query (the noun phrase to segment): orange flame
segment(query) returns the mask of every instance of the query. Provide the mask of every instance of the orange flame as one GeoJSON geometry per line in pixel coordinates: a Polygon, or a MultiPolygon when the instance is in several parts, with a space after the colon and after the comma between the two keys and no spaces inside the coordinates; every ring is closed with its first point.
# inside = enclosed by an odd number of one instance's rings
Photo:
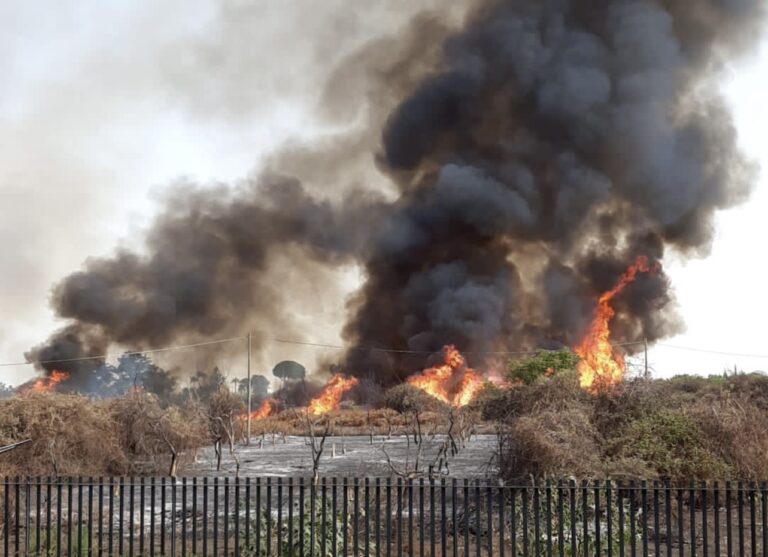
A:
{"type": "Polygon", "coordinates": [[[460,407],[469,404],[483,385],[481,377],[472,369],[467,367],[465,359],[453,345],[448,345],[443,347],[443,364],[426,369],[419,374],[409,378],[407,382],[449,405],[460,407]]]}
{"type": "Polygon", "coordinates": [[[593,393],[605,390],[620,383],[624,377],[625,365],[623,354],[618,352],[614,353],[610,340],[610,331],[609,325],[616,312],[610,305],[611,300],[622,291],[628,285],[634,282],[639,272],[655,272],[659,267],[658,263],[651,266],[646,256],[638,256],[636,260],[623,274],[612,289],[602,294],[594,311],[593,320],[589,330],[579,345],[575,347],[574,351],[581,359],[577,367],[581,387],[593,393]]]}
{"type": "Polygon", "coordinates": [[[251,420],[258,420],[266,418],[276,412],[278,404],[276,400],[271,398],[266,398],[259,407],[259,408],[251,412],[251,420]]]}
{"type": "Polygon", "coordinates": [[[329,412],[339,409],[342,395],[358,384],[358,379],[354,377],[347,377],[342,374],[334,374],[319,395],[310,402],[308,409],[309,414],[316,416],[323,415],[329,412]]]}
{"type": "Polygon", "coordinates": [[[29,389],[30,392],[53,392],[58,384],[65,381],[69,378],[69,373],[55,370],[54,369],[49,376],[38,379],[33,383],[29,389]]]}

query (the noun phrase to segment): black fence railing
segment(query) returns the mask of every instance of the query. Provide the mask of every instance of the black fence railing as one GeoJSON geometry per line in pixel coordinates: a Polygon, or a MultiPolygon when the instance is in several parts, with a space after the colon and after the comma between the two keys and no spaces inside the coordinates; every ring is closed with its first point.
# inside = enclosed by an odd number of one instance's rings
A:
{"type": "Polygon", "coordinates": [[[316,486],[307,478],[258,477],[254,478],[9,478],[2,480],[2,555],[89,556],[117,555],[138,556],[183,556],[220,555],[286,557],[418,557],[617,556],[768,556],[768,484],[747,482],[693,483],[684,486],[655,482],[586,482],[562,481],[523,486],[501,485],[498,480],[371,478],[322,478],[316,486]]]}

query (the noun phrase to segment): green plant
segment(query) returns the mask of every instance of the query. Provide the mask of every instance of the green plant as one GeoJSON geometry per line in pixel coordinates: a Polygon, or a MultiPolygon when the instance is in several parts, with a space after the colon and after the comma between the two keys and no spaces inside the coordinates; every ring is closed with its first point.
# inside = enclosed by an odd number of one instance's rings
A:
{"type": "Polygon", "coordinates": [[[567,350],[561,350],[557,351],[541,351],[531,357],[520,360],[514,360],[509,362],[507,370],[507,377],[512,382],[519,382],[529,386],[541,377],[556,374],[565,371],[574,369],[579,360],[578,356],[572,352],[567,350]]]}
{"type": "Polygon", "coordinates": [[[725,461],[707,448],[702,432],[696,422],[690,417],[682,413],[671,411],[661,411],[642,416],[630,422],[615,435],[607,444],[607,455],[615,459],[639,459],[655,469],[661,477],[686,480],[727,477],[730,469],[725,461]]]}

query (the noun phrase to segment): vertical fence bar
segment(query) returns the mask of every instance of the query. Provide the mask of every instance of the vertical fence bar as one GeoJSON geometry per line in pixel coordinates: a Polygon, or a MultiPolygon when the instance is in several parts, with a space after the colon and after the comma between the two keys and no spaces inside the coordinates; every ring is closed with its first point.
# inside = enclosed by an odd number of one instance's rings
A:
{"type": "Polygon", "coordinates": [[[375,483],[375,549],[376,557],[380,557],[381,553],[381,535],[380,537],[381,529],[381,485],[380,478],[376,478],[375,483]]]}
{"type": "Polygon", "coordinates": [[[355,477],[353,485],[353,553],[354,557],[359,557],[359,491],[360,485],[359,478],[355,477]]]}
{"type": "Polygon", "coordinates": [[[673,537],[672,522],[672,487],[670,482],[667,479],[664,484],[665,488],[665,511],[666,533],[666,551],[667,557],[672,557],[672,541],[673,537]]]}
{"type": "Polygon", "coordinates": [[[275,536],[276,540],[276,553],[277,557],[281,557],[282,553],[281,548],[281,540],[283,521],[283,481],[282,477],[277,477],[277,524],[275,536]]]}
{"type": "MultiPolygon", "coordinates": [[[[192,491],[192,543],[191,545],[192,555],[197,556],[197,547],[198,533],[197,529],[198,505],[197,496],[198,498],[198,482],[197,477],[193,477],[191,489],[192,491]]],[[[246,512],[246,520],[249,520],[249,514],[246,512]]]]}
{"type": "Polygon", "coordinates": [[[83,554],[82,541],[82,528],[83,506],[83,487],[84,479],[78,475],[77,480],[77,521],[76,534],[77,538],[76,543],[76,548],[78,557],[83,554]]]}
{"type": "Polygon", "coordinates": [[[629,488],[630,492],[629,497],[630,509],[629,513],[630,527],[630,543],[631,557],[636,557],[637,551],[636,542],[637,534],[636,513],[637,515],[636,496],[636,484],[634,480],[629,481],[629,488]]]}
{"type": "Polygon", "coordinates": [[[294,550],[293,543],[294,543],[293,534],[294,529],[293,526],[294,520],[293,511],[294,489],[294,481],[292,477],[288,479],[288,500],[287,504],[288,510],[288,556],[293,555],[294,550]]]}
{"type": "MultiPolygon", "coordinates": [[[[62,527],[62,481],[59,476],[57,479],[57,517],[56,540],[56,557],[61,557],[62,552],[61,549],[62,527]]],[[[110,554],[111,552],[111,546],[110,548],[110,554]]]]}
{"type": "Polygon", "coordinates": [[[690,544],[691,548],[690,553],[691,557],[696,557],[696,517],[695,494],[695,483],[691,479],[689,489],[689,511],[690,523],[689,527],[690,535],[690,544]]]}
{"type": "MultiPolygon", "coordinates": [[[[561,478],[557,483],[557,508],[558,536],[558,557],[565,557],[565,536],[564,513],[564,494],[563,481],[561,478]]],[[[513,557],[515,556],[514,545],[513,546],[513,557]]]]}
{"type": "Polygon", "coordinates": [[[436,518],[435,495],[435,487],[434,478],[430,476],[429,481],[429,545],[430,549],[429,553],[430,557],[436,557],[436,518]]]}
{"type": "Polygon", "coordinates": [[[447,508],[446,495],[447,497],[446,488],[446,480],[443,476],[440,481],[441,507],[441,557],[447,557],[447,508]]]}
{"type": "Polygon", "coordinates": [[[367,476],[364,481],[364,515],[365,519],[364,528],[364,556],[369,557],[370,553],[370,526],[369,522],[370,514],[370,480],[367,476]]]}
{"type": "MultiPolygon", "coordinates": [[[[331,522],[332,524],[332,540],[331,553],[332,557],[337,557],[337,489],[338,477],[331,478],[332,504],[331,522]]],[[[387,500],[388,512],[389,510],[389,503],[391,487],[388,478],[387,487],[387,500]]],[[[387,525],[389,529],[389,523],[390,511],[387,514],[387,525]]],[[[387,538],[390,539],[388,534],[387,538]]]]}
{"type": "MultiPolygon", "coordinates": [[[[325,476],[321,480],[321,521],[320,544],[320,557],[326,557],[327,521],[327,482],[325,476]]],[[[379,481],[377,478],[377,537],[378,535],[378,519],[380,511],[380,488],[379,481]]],[[[377,538],[377,556],[379,549],[379,541],[377,538]]]]}
{"type": "Polygon", "coordinates": [[[42,478],[37,476],[35,486],[35,507],[36,511],[35,528],[35,551],[39,553],[41,550],[41,527],[42,503],[41,499],[42,495],[42,478]]]}
{"type": "MultiPolygon", "coordinates": [[[[234,496],[234,551],[235,557],[239,557],[240,553],[240,479],[239,475],[235,477],[234,496]]],[[[289,532],[292,532],[292,523],[289,527],[289,532]]]]}
{"type": "Polygon", "coordinates": [[[613,508],[612,510],[613,498],[612,481],[608,479],[605,483],[606,505],[606,515],[607,537],[607,557],[613,557],[613,508]]]}
{"type": "Polygon", "coordinates": [[[214,476],[213,483],[213,502],[212,500],[213,507],[212,524],[213,528],[211,544],[212,546],[213,555],[218,555],[219,528],[218,527],[219,515],[218,511],[219,505],[219,478],[214,476]]]}
{"type": "Polygon", "coordinates": [[[160,542],[159,547],[161,556],[166,556],[166,478],[162,477],[160,485],[160,542]]]}
{"type": "Polygon", "coordinates": [[[713,482],[713,515],[714,523],[713,527],[714,533],[714,553],[715,557],[720,557],[721,553],[720,544],[720,491],[718,482],[713,482]]]}
{"type": "Polygon", "coordinates": [[[642,480],[640,485],[641,493],[641,512],[642,520],[641,524],[642,538],[642,549],[643,557],[649,557],[648,528],[648,489],[646,480],[642,480]]]}
{"type": "MultiPolygon", "coordinates": [[[[499,539],[499,557],[505,557],[505,548],[506,544],[505,535],[505,515],[504,511],[505,505],[505,488],[502,482],[498,487],[498,507],[499,539]]],[[[514,557],[514,551],[511,556],[514,557]]]]}
{"type": "Polygon", "coordinates": [[[584,479],[581,485],[582,507],[582,515],[584,556],[586,557],[589,553],[589,519],[588,521],[589,513],[588,511],[589,507],[589,497],[588,482],[584,479]]]}
{"type": "Polygon", "coordinates": [[[31,482],[29,477],[26,477],[24,489],[25,493],[24,514],[24,521],[25,535],[24,537],[25,555],[29,555],[31,543],[30,513],[31,505],[31,482]]]}
{"type": "Polygon", "coordinates": [[[749,500],[750,522],[750,548],[752,557],[757,557],[757,536],[756,513],[755,486],[754,482],[750,480],[749,489],[749,500]]]}
{"type": "MultiPolygon", "coordinates": [[[[315,551],[316,529],[316,519],[317,517],[316,512],[317,486],[314,477],[310,487],[310,557],[314,557],[315,551]]],[[[367,533],[366,535],[366,553],[368,548],[367,533]]],[[[366,505],[367,507],[367,494],[368,490],[366,486],[366,505]]],[[[366,522],[367,520],[367,511],[366,509],[366,522]]],[[[366,478],[366,485],[368,481],[366,478]]]]}
{"type": "Polygon", "coordinates": [[[569,480],[569,492],[570,514],[571,519],[570,522],[571,546],[571,557],[577,557],[578,553],[577,533],[576,514],[576,482],[573,480],[569,480]]]}
{"type": "MultiPolygon", "coordinates": [[[[398,477],[396,485],[396,524],[397,546],[397,557],[402,557],[404,544],[403,541],[403,509],[402,486],[402,478],[398,477]]],[[[343,554],[346,556],[346,550],[343,554]]]]}
{"type": "Polygon", "coordinates": [[[737,510],[738,524],[738,538],[739,556],[744,557],[744,514],[743,510],[744,496],[743,498],[744,490],[743,482],[739,481],[737,484],[737,501],[738,505],[737,510]]]}
{"type": "MultiPolygon", "coordinates": [[[[299,480],[299,506],[298,504],[299,512],[299,555],[306,555],[305,540],[304,530],[305,520],[305,481],[302,476],[299,480]]],[[[311,516],[309,520],[313,520],[311,516]]],[[[356,557],[357,557],[357,552],[355,552],[356,557]]]]}
{"type": "MultiPolygon", "coordinates": [[[[230,489],[229,476],[224,476],[224,497],[223,520],[223,545],[224,555],[229,555],[229,525],[230,521],[229,508],[229,503],[230,489]]],[[[278,552],[279,550],[279,543],[278,545],[278,552]]],[[[279,489],[281,491],[281,485],[279,489]]],[[[278,513],[279,511],[279,505],[278,507],[278,513]]]]}
{"type": "MultiPolygon", "coordinates": [[[[88,514],[87,537],[87,546],[88,548],[87,553],[88,557],[93,555],[93,486],[94,478],[89,476],[88,483],[88,491],[87,495],[88,501],[88,509],[87,516],[88,514]]],[[[39,539],[36,547],[39,547],[39,539]]],[[[39,517],[39,511],[38,513],[38,519],[39,517]]]]}
{"type": "Polygon", "coordinates": [[[424,557],[425,553],[424,547],[425,545],[425,528],[424,523],[425,517],[424,496],[424,481],[422,477],[419,481],[419,533],[420,531],[419,540],[419,556],[424,557]]]}
{"type": "MultiPolygon", "coordinates": [[[[113,554],[113,544],[114,522],[114,490],[115,488],[114,479],[110,477],[108,485],[108,555],[111,557],[113,554]]],[[[59,515],[61,514],[59,508],[59,515]]],[[[61,494],[59,491],[59,497],[61,494]]],[[[59,531],[60,529],[60,523],[59,525],[59,531]]]]}
{"type": "MultiPolygon", "coordinates": [[[[349,502],[349,485],[346,475],[343,479],[342,492],[342,545],[343,557],[347,557],[349,552],[348,542],[349,520],[349,510],[348,506],[349,502]]],[[[402,521],[402,508],[399,504],[400,514],[400,521],[402,521]]],[[[401,485],[398,489],[399,496],[401,497],[401,485]]]]}
{"type": "Polygon", "coordinates": [[[768,551],[768,482],[764,481],[760,483],[760,524],[763,536],[763,546],[762,548],[764,556],[768,551]]]}
{"type": "MultiPolygon", "coordinates": [[[[593,498],[594,496],[594,506],[595,536],[594,540],[595,546],[595,555],[602,555],[600,532],[600,484],[599,480],[595,480],[594,485],[593,498]]],[[[583,519],[586,520],[586,515],[583,519]]]]}
{"type": "Polygon", "coordinates": [[[156,515],[155,507],[156,499],[156,479],[154,476],[150,478],[150,516],[149,545],[149,549],[150,557],[154,557],[155,553],[155,537],[156,515]]]}
{"type": "MultiPolygon", "coordinates": [[[[21,478],[17,475],[13,483],[13,489],[14,497],[13,504],[14,508],[13,527],[13,543],[14,555],[21,555],[21,525],[18,523],[21,519],[21,478]]],[[[71,500],[72,488],[72,478],[69,478],[69,488],[70,498],[71,500]]],[[[71,532],[71,527],[66,530],[71,532]]],[[[72,524],[71,518],[68,523],[72,524]]],[[[70,502],[70,508],[73,506],[70,502]]]]}
{"type": "Polygon", "coordinates": [[[540,542],[541,538],[540,513],[540,493],[538,479],[532,484],[533,494],[533,508],[534,530],[534,553],[536,557],[540,557],[541,553],[541,546],[540,542]]]}
{"type": "Polygon", "coordinates": [[[140,484],[139,489],[140,493],[139,500],[139,519],[140,523],[139,528],[139,555],[144,557],[145,553],[145,479],[142,475],[140,479],[140,484]]]}
{"type": "Polygon", "coordinates": [[[513,486],[510,489],[510,521],[511,557],[516,557],[519,553],[517,547],[517,511],[516,506],[517,492],[517,488],[513,486]]]}
{"type": "Polygon", "coordinates": [[[677,505],[678,513],[677,511],[678,525],[678,540],[679,556],[684,557],[684,543],[685,539],[684,520],[683,497],[683,493],[682,484],[677,484],[677,505]]]}
{"type": "Polygon", "coordinates": [[[118,527],[118,551],[119,555],[124,555],[124,527],[125,495],[125,478],[121,477],[119,480],[118,503],[119,508],[118,527]]]}
{"type": "Polygon", "coordinates": [[[624,503],[624,486],[623,482],[619,481],[616,488],[617,492],[618,522],[618,535],[619,541],[618,550],[621,557],[625,557],[625,536],[624,503]]]}
{"type": "Polygon", "coordinates": [[[762,552],[764,556],[768,551],[768,482],[764,481],[761,484],[761,519],[762,541],[762,552]]]}
{"type": "MultiPolygon", "coordinates": [[[[261,484],[261,477],[256,477],[256,512],[255,512],[257,519],[255,525],[256,530],[255,535],[255,540],[256,554],[260,554],[261,550],[261,522],[263,517],[261,509],[261,493],[262,489],[261,484]]],[[[309,524],[313,529],[314,517],[313,515],[313,521],[309,524]]],[[[310,548],[314,547],[311,544],[310,548]]]]}
{"type": "MultiPolygon", "coordinates": [[[[493,515],[493,508],[492,487],[491,480],[488,478],[486,487],[487,507],[487,530],[486,530],[488,553],[489,557],[493,555],[493,525],[492,521],[493,515]]],[[[443,557],[445,557],[445,552],[443,552],[443,557]]]]}
{"type": "Polygon", "coordinates": [[[700,485],[701,508],[702,518],[701,516],[702,534],[702,551],[703,557],[708,557],[709,553],[708,542],[708,502],[707,485],[706,481],[702,481],[700,485]]]}
{"type": "Polygon", "coordinates": [[[524,557],[528,557],[529,553],[529,518],[528,514],[529,508],[529,496],[528,487],[521,487],[522,526],[522,535],[523,553],[524,557]]]}
{"type": "Polygon", "coordinates": [[[175,557],[176,553],[177,524],[177,480],[176,476],[171,476],[170,480],[171,496],[171,507],[170,514],[171,522],[170,535],[171,557],[175,557]]]}
{"type": "Polygon", "coordinates": [[[660,529],[659,506],[660,501],[659,498],[659,486],[658,481],[654,480],[653,483],[653,502],[654,518],[653,516],[654,524],[654,548],[655,556],[660,557],[660,529]]]}
{"type": "MultiPolygon", "coordinates": [[[[458,547],[459,543],[458,534],[458,514],[457,510],[458,504],[458,487],[456,478],[451,478],[451,502],[452,538],[452,557],[458,557],[458,547]]],[[[413,547],[412,541],[409,546],[413,547]]],[[[410,485],[412,489],[412,483],[410,485]]]]}
{"type": "Polygon", "coordinates": [[[128,526],[129,536],[129,557],[133,557],[134,553],[134,493],[135,495],[134,487],[135,483],[135,479],[133,476],[129,478],[129,495],[130,499],[129,504],[129,522],[128,526]]]}
{"type": "Polygon", "coordinates": [[[732,499],[731,482],[726,480],[725,487],[726,527],[726,552],[728,557],[732,557],[733,553],[732,523],[732,513],[731,509],[732,505],[732,499]]]}
{"type": "Polygon", "coordinates": [[[208,524],[208,478],[204,476],[202,483],[202,523],[201,521],[202,538],[201,542],[202,546],[202,554],[207,557],[208,553],[208,531],[209,533],[208,524]]]}
{"type": "MultiPolygon", "coordinates": [[[[66,548],[68,557],[71,556],[72,550],[72,536],[73,514],[73,478],[69,476],[67,487],[67,548],[66,548]]],[[[18,549],[18,536],[17,538],[17,551],[18,549]]]]}
{"type": "MultiPolygon", "coordinates": [[[[251,521],[251,478],[246,476],[245,483],[245,492],[244,499],[245,507],[244,511],[245,521],[244,527],[245,545],[249,555],[253,554],[253,549],[251,541],[251,533],[250,529],[251,521]]],[[[196,533],[194,523],[193,524],[193,555],[196,555],[196,533]]],[[[300,510],[303,514],[303,497],[302,497],[300,510]]],[[[195,490],[195,481],[193,478],[193,495],[195,490]]],[[[195,514],[194,501],[193,503],[193,514],[195,514]]],[[[303,553],[303,542],[300,549],[303,553]]],[[[303,531],[303,523],[300,529],[300,531],[303,531]]],[[[301,480],[303,486],[303,477],[301,480]]]]}
{"type": "Polygon", "coordinates": [[[9,542],[10,538],[10,501],[11,497],[10,484],[10,480],[7,476],[4,480],[4,514],[3,527],[4,537],[3,541],[4,553],[4,557],[9,557],[10,553],[10,546],[9,542]]]}
{"type": "MultiPolygon", "coordinates": [[[[481,515],[481,509],[482,505],[481,498],[480,483],[480,479],[475,479],[475,527],[476,557],[481,557],[481,530],[482,526],[481,515]]],[[[434,552],[431,553],[434,557],[434,552]]]]}
{"type": "MultiPolygon", "coordinates": [[[[52,521],[51,513],[52,509],[52,490],[53,478],[48,475],[46,486],[46,555],[50,557],[52,553],[51,533],[52,521]]],[[[99,518],[99,555],[103,554],[102,553],[101,545],[102,547],[101,533],[102,529],[101,524],[102,512],[101,514],[102,500],[102,493],[101,484],[102,478],[100,478],[99,495],[99,507],[100,511],[99,518]]]]}
{"type": "MultiPolygon", "coordinates": [[[[463,483],[464,507],[464,557],[469,557],[470,539],[469,541],[470,532],[469,521],[470,517],[469,500],[469,480],[465,478],[463,483]]],[[[423,555],[423,547],[420,555],[423,555]]],[[[423,508],[422,510],[422,517],[423,515],[423,508]]]]}
{"type": "Polygon", "coordinates": [[[187,478],[182,476],[181,499],[181,556],[186,557],[187,553],[187,478]]]}
{"type": "MultiPolygon", "coordinates": [[[[407,481],[408,499],[408,539],[409,555],[415,555],[414,538],[414,510],[413,483],[413,479],[409,478],[407,481]]],[[[356,551],[354,555],[358,555],[356,551]]]]}

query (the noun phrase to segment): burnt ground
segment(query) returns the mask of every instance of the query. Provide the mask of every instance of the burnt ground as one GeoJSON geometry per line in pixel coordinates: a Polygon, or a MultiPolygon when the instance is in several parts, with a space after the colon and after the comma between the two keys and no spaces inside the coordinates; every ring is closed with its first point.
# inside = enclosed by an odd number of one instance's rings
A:
{"type": "MultiPolygon", "coordinates": [[[[320,475],[345,477],[388,476],[392,474],[384,450],[388,454],[395,468],[402,471],[407,461],[411,471],[417,451],[413,442],[409,445],[405,436],[395,434],[390,438],[375,435],[372,444],[369,436],[327,437],[320,467],[320,475]]],[[[312,471],[312,453],[308,438],[295,436],[273,437],[269,434],[264,437],[254,437],[250,446],[237,445],[235,453],[240,462],[240,475],[245,476],[310,476],[312,471]]],[[[496,472],[493,465],[497,440],[495,435],[477,435],[455,456],[449,457],[449,472],[451,476],[464,478],[485,477],[496,472]]],[[[215,453],[211,446],[198,451],[195,463],[185,467],[184,475],[206,476],[235,474],[236,465],[226,446],[223,446],[222,469],[217,475],[215,453]]],[[[421,457],[421,467],[425,468],[434,459],[445,436],[437,436],[432,439],[425,439],[421,457]]]]}

